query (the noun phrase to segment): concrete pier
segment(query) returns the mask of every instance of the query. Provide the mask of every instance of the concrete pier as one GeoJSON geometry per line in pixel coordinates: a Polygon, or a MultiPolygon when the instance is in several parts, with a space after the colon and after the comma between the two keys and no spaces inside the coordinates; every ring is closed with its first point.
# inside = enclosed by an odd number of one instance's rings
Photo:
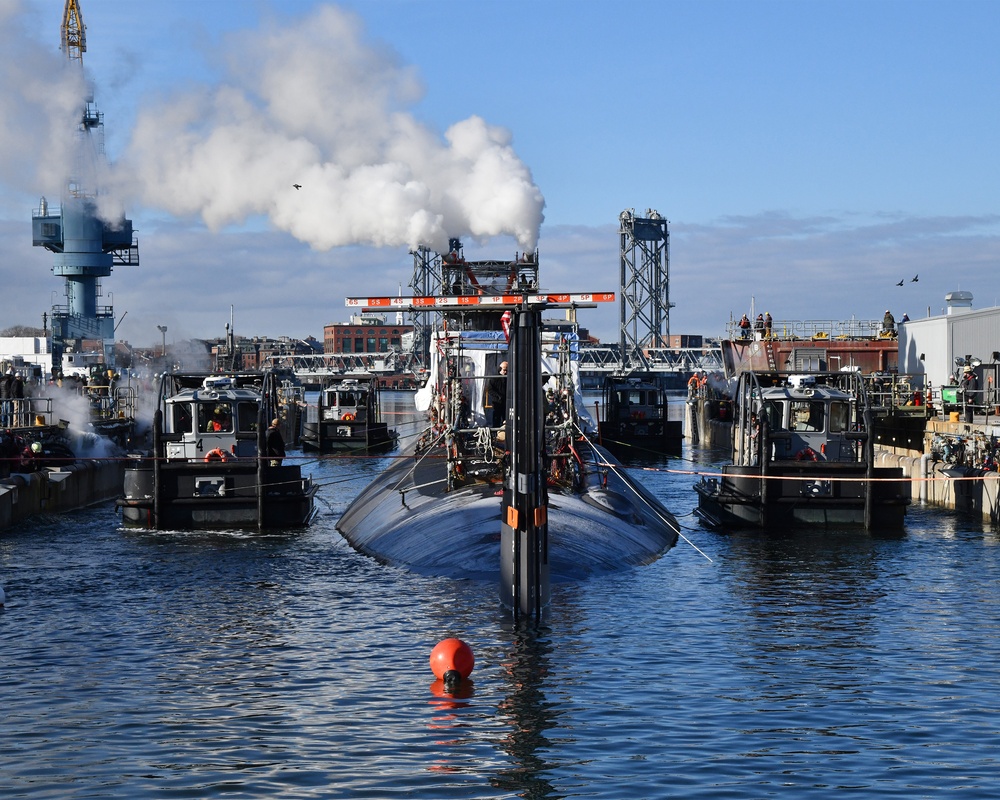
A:
{"type": "Polygon", "coordinates": [[[97,459],[67,467],[47,468],[31,473],[14,473],[0,481],[0,531],[23,522],[36,515],[66,512],[113,500],[123,494],[124,462],[117,460],[103,460],[97,459]]]}

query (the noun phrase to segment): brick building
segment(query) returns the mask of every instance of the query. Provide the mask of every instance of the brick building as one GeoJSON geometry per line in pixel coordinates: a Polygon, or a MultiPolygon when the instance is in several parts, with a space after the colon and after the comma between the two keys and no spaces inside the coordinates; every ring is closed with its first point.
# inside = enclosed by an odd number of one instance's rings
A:
{"type": "Polygon", "coordinates": [[[398,323],[389,324],[382,315],[354,315],[348,323],[334,323],[324,326],[323,352],[327,354],[357,354],[399,352],[402,348],[404,335],[412,332],[412,326],[398,323]]]}

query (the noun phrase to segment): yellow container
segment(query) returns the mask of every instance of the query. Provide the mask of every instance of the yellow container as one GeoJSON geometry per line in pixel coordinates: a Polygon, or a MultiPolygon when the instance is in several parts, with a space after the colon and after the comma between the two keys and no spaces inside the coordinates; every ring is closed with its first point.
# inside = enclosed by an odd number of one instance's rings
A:
{"type": "Polygon", "coordinates": [[[959,422],[959,418],[960,416],[959,412],[953,411],[949,413],[950,422],[955,423],[959,422]]]}

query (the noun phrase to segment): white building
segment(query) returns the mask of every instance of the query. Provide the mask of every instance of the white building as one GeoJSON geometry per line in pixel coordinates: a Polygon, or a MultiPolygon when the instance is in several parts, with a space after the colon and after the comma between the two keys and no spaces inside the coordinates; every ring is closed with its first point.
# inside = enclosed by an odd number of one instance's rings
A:
{"type": "MultiPolygon", "coordinates": [[[[904,374],[925,375],[925,385],[936,387],[955,382],[956,372],[961,375],[961,367],[957,365],[970,358],[979,360],[985,365],[993,365],[1000,361],[1000,307],[977,310],[972,309],[973,295],[967,291],[955,291],[945,296],[947,309],[945,314],[907,322],[898,326],[899,358],[899,373],[904,374]]],[[[984,388],[980,370],[980,390],[984,388]]],[[[986,374],[991,375],[997,370],[993,369],[986,374]]]]}
{"type": "Polygon", "coordinates": [[[43,377],[51,372],[51,357],[50,340],[46,337],[0,337],[0,361],[5,362],[18,369],[34,365],[40,366],[40,373],[43,377]]]}

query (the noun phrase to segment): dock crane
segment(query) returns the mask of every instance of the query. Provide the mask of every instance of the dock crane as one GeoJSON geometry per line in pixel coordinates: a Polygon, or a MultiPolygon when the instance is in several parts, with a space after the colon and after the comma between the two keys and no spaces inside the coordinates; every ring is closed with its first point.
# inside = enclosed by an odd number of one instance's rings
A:
{"type": "MultiPolygon", "coordinates": [[[[103,349],[103,363],[112,363],[115,331],[113,306],[98,306],[101,293],[100,279],[109,276],[114,265],[135,265],[139,263],[137,242],[133,234],[132,221],[123,216],[109,222],[98,215],[97,204],[98,188],[94,160],[104,158],[103,117],[88,91],[79,120],[76,160],[64,184],[60,208],[52,210],[43,196],[32,214],[33,245],[43,247],[54,254],[52,274],[64,278],[66,305],[54,305],[51,311],[52,353],[52,372],[62,371],[64,353],[98,347],[103,349]]],[[[71,64],[75,62],[81,70],[86,46],[86,29],[79,0],[66,0],[61,26],[61,49],[71,64]]]]}
{"type": "Polygon", "coordinates": [[[61,27],[61,48],[70,60],[77,60],[82,64],[83,54],[86,50],[86,30],[79,4],[76,0],[66,0],[61,27]]]}

